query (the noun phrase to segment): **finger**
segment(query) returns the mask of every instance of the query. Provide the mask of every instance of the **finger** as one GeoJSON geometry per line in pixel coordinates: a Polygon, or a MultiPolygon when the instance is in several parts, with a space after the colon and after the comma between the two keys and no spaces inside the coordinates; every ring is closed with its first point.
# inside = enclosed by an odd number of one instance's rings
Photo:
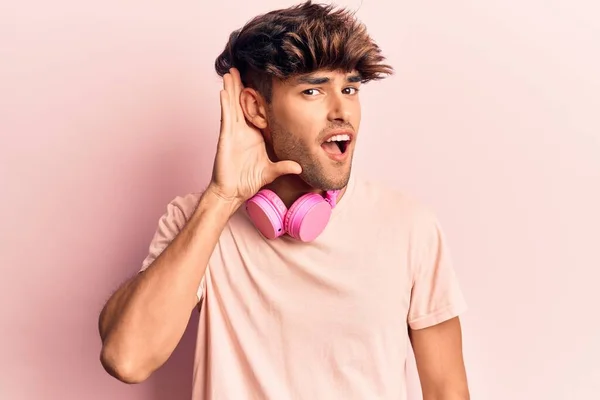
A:
{"type": "Polygon", "coordinates": [[[230,132],[231,128],[230,106],[229,93],[225,90],[221,90],[220,95],[221,112],[220,133],[222,134],[226,134],[230,132]]]}
{"type": "Polygon", "coordinates": [[[228,73],[227,73],[223,75],[223,90],[230,92],[231,92],[232,88],[232,79],[230,74],[228,73]]]}
{"type": "Polygon", "coordinates": [[[241,79],[241,74],[238,68],[232,67],[231,69],[231,73],[233,76],[235,82],[238,86],[240,90],[243,89],[243,83],[241,79]]]}
{"type": "Polygon", "coordinates": [[[235,84],[234,79],[231,73],[228,73],[223,76],[224,83],[224,87],[228,94],[229,107],[228,108],[230,121],[235,121],[237,117],[236,115],[235,94],[235,84]]]}
{"type": "Polygon", "coordinates": [[[243,114],[241,106],[241,94],[243,87],[239,70],[236,68],[232,68],[231,71],[232,78],[234,90],[235,101],[235,105],[236,121],[238,121],[242,118],[243,114]]]}
{"type": "Polygon", "coordinates": [[[277,178],[282,175],[295,174],[301,174],[302,170],[301,166],[297,162],[291,161],[279,161],[281,162],[272,163],[266,172],[264,177],[266,181],[265,184],[271,183],[277,178]]]}

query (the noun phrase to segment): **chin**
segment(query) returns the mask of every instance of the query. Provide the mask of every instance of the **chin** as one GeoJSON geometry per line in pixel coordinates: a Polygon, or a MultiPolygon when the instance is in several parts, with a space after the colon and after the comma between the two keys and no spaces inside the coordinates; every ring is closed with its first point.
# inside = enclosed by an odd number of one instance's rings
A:
{"type": "Polygon", "coordinates": [[[322,165],[316,172],[314,168],[306,168],[303,173],[301,173],[300,178],[308,185],[313,188],[321,190],[342,190],[348,183],[350,176],[351,169],[349,165],[334,166],[334,167],[322,165]]]}

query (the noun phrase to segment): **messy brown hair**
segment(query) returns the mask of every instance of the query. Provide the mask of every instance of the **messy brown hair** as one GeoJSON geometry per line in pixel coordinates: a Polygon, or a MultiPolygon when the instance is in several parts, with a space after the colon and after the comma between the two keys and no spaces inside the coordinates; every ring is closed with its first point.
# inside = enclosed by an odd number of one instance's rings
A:
{"type": "Polygon", "coordinates": [[[392,67],[383,63],[385,59],[380,49],[369,36],[364,25],[356,20],[353,13],[345,9],[335,9],[333,5],[319,5],[309,1],[286,9],[276,10],[256,17],[239,29],[232,32],[223,52],[215,60],[215,70],[221,77],[233,67],[239,70],[244,86],[254,87],[270,103],[273,78],[284,81],[292,77],[313,72],[317,70],[341,70],[347,73],[355,70],[360,74],[362,82],[381,79],[394,72],[392,67]]]}

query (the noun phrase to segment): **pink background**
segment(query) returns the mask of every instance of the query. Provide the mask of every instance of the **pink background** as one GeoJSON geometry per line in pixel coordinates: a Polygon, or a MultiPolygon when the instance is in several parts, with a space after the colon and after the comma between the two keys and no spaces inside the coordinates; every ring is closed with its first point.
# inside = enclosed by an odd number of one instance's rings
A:
{"type": "MultiPolygon", "coordinates": [[[[396,68],[398,74],[387,81],[366,86],[363,92],[364,118],[355,168],[362,174],[381,178],[434,206],[447,231],[470,310],[464,318],[465,353],[473,400],[565,400],[598,398],[600,391],[599,241],[600,237],[600,36],[598,3],[592,0],[407,2],[364,0],[359,14],[396,68]]],[[[128,387],[105,374],[98,360],[97,316],[105,300],[120,282],[138,270],[159,217],[173,196],[202,188],[209,176],[218,127],[220,82],[212,66],[229,33],[257,13],[292,4],[287,1],[254,1],[242,12],[242,1],[131,1],[84,2],[69,0],[46,1],[4,2],[0,9],[0,297],[0,398],[8,400],[189,399],[195,328],[193,323],[170,361],[145,383],[128,387]]],[[[420,398],[413,365],[411,373],[413,399],[420,398]]],[[[357,8],[360,0],[338,3],[357,8]]]]}

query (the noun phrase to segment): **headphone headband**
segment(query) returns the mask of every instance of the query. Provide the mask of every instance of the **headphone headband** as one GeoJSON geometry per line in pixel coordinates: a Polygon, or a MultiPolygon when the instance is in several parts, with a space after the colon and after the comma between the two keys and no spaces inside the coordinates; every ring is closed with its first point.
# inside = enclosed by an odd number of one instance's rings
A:
{"type": "Polygon", "coordinates": [[[330,190],[326,192],[325,200],[329,203],[333,209],[336,206],[338,194],[339,194],[340,190],[330,190]]]}

